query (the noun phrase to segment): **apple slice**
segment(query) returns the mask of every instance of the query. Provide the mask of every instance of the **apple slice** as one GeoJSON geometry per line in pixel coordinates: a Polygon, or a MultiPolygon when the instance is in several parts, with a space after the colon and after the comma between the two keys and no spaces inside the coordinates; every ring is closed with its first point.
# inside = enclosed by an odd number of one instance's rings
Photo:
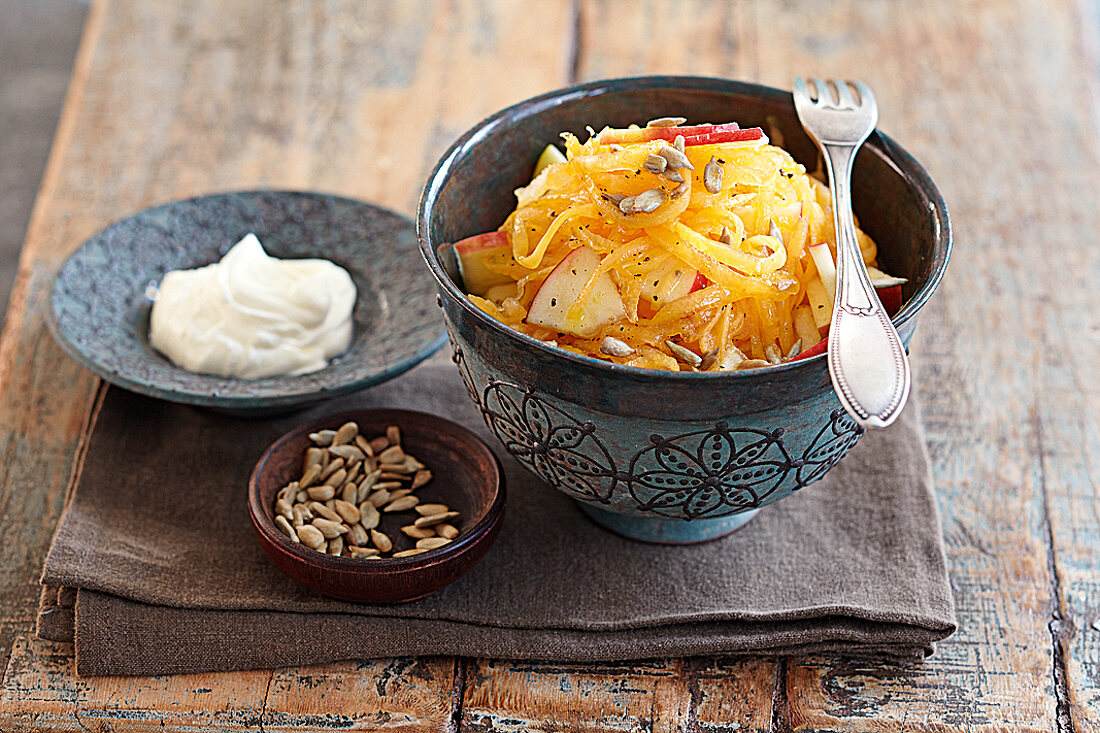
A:
{"type": "Polygon", "coordinates": [[[567,158],[555,145],[549,144],[544,148],[537,161],[532,175],[532,179],[536,178],[543,170],[556,163],[562,162],[566,162],[567,158]]]}
{"type": "Polygon", "coordinates": [[[673,261],[647,277],[640,294],[641,299],[655,310],[670,302],[685,296],[707,285],[707,279],[696,270],[679,261],[673,261]]]}
{"type": "Polygon", "coordinates": [[[493,231],[464,239],[454,245],[458,260],[459,268],[467,293],[482,296],[492,287],[513,282],[511,278],[491,270],[486,265],[486,261],[489,256],[499,253],[510,252],[511,246],[503,232],[493,231]]]}
{"type": "Polygon", "coordinates": [[[808,249],[818,270],[820,279],[825,288],[830,303],[835,299],[836,279],[836,272],[835,265],[831,251],[826,242],[811,245],[808,249]]]}
{"type": "Polygon", "coordinates": [[[603,327],[626,316],[618,290],[610,274],[605,272],[601,274],[587,299],[582,303],[579,316],[573,319],[569,315],[569,311],[591,277],[599,267],[601,260],[599,255],[590,249],[582,246],[570,253],[547,277],[535,295],[528,312],[527,322],[561,332],[566,332],[582,337],[592,337],[603,327]]]}
{"type": "Polygon", "coordinates": [[[742,129],[734,122],[720,125],[706,125],[679,127],[652,127],[633,129],[624,129],[606,128],[598,134],[597,139],[602,144],[631,144],[656,140],[674,141],[677,136],[684,136],[685,145],[704,144],[715,144],[725,142],[744,142],[765,139],[762,128],[752,128],[742,129]]]}

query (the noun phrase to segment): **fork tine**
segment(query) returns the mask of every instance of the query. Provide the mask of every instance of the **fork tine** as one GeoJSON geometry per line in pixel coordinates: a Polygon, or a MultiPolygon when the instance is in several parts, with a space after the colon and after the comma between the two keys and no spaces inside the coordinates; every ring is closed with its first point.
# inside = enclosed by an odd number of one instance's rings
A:
{"type": "Polygon", "coordinates": [[[810,97],[805,81],[800,77],[796,77],[794,81],[794,92],[796,99],[800,96],[809,101],[810,97]]]}
{"type": "Polygon", "coordinates": [[[860,99],[860,107],[877,107],[875,98],[873,93],[868,85],[861,81],[853,81],[852,84],[858,92],[860,99]]]}
{"type": "Polygon", "coordinates": [[[832,102],[832,95],[827,84],[821,79],[815,77],[810,80],[816,92],[816,100],[818,104],[827,104],[832,102]]]}
{"type": "Polygon", "coordinates": [[[833,79],[833,84],[836,88],[838,96],[839,107],[846,109],[853,109],[858,106],[855,101],[846,81],[838,79],[833,79]]]}

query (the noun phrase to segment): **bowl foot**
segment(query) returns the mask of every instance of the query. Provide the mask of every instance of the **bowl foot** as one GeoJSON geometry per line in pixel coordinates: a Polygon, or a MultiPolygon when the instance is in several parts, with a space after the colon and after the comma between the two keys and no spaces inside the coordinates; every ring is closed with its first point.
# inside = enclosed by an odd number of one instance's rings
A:
{"type": "Polygon", "coordinates": [[[578,507],[587,517],[600,526],[626,538],[645,542],[665,544],[689,544],[710,541],[724,536],[742,527],[756,515],[759,509],[754,509],[744,512],[714,519],[684,520],[670,518],[635,516],[608,511],[586,502],[577,502],[578,507]]]}

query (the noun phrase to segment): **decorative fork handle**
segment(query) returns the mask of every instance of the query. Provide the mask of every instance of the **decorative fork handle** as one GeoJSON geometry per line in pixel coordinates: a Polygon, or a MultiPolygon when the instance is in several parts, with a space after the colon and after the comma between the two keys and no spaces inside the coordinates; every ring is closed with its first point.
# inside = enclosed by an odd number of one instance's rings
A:
{"type": "Polygon", "coordinates": [[[858,146],[822,142],[821,146],[830,181],[837,246],[837,279],[833,313],[828,340],[828,367],[835,391],[847,412],[863,427],[886,427],[896,419],[908,397],[911,381],[908,359],[900,338],[875,292],[863,263],[856,236],[851,204],[850,186],[852,167],[858,146]]]}

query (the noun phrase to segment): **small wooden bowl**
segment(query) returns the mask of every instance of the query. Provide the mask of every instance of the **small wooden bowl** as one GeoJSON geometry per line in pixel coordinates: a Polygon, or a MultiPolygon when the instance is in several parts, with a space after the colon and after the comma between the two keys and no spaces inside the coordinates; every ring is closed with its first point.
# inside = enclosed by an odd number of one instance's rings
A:
{"type": "MultiPolygon", "coordinates": [[[[348,412],[315,420],[288,433],[271,445],[256,464],[249,481],[248,502],[254,530],[263,550],[277,567],[300,584],[341,600],[372,603],[401,603],[426,596],[459,578],[479,561],[495,540],[503,514],[505,498],[504,476],[497,458],[480,439],[461,426],[436,416],[412,411],[379,409],[348,412]],[[274,524],[274,503],[279,490],[300,476],[303,453],[312,444],[307,435],[325,428],[335,429],[349,420],[358,423],[361,433],[369,438],[382,435],[389,424],[400,427],[402,446],[431,470],[434,478],[415,492],[424,503],[439,502],[459,512],[459,537],[443,547],[405,558],[357,559],[326,555],[292,541],[274,524]]],[[[413,521],[408,511],[383,515],[379,528],[393,539],[395,551],[412,548],[415,541],[401,533],[398,528],[413,521]]]]}

